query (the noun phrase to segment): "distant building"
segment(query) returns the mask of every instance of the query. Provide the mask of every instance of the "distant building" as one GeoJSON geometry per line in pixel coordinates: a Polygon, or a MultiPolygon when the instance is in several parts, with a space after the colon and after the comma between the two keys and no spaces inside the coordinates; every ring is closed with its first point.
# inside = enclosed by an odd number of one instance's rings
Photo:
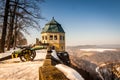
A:
{"type": "Polygon", "coordinates": [[[41,40],[42,38],[41,42],[44,43],[48,43],[50,47],[51,46],[54,46],[57,52],[58,51],[65,51],[65,33],[61,25],[61,24],[58,23],[54,18],[54,16],[51,21],[47,23],[43,29],[42,28],[41,37],[42,37],[41,40]]]}

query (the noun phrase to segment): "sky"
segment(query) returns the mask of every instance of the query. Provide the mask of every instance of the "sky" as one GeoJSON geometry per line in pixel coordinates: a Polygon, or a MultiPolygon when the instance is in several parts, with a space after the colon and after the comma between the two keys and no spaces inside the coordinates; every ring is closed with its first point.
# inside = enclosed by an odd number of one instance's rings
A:
{"type": "MultiPolygon", "coordinates": [[[[61,24],[66,33],[66,44],[67,46],[86,45],[94,45],[113,44],[120,44],[120,0],[45,0],[45,2],[41,4],[40,3],[41,12],[41,16],[45,18],[44,20],[40,20],[39,25],[40,23],[42,29],[48,21],[49,22],[54,16],[55,20],[61,24]]],[[[39,38],[40,40],[41,34],[40,36],[41,30],[30,30],[31,34],[32,35],[27,37],[28,41],[28,43],[34,43],[36,38],[39,38]]]]}

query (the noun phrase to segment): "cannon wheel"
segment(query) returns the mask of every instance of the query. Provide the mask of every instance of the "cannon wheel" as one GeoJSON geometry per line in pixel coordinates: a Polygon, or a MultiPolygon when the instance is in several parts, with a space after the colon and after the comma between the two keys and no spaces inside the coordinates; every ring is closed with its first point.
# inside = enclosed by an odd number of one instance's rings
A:
{"type": "Polygon", "coordinates": [[[22,62],[29,61],[33,61],[36,55],[36,52],[34,50],[26,49],[24,51],[23,49],[21,56],[20,54],[20,59],[22,62]]]}

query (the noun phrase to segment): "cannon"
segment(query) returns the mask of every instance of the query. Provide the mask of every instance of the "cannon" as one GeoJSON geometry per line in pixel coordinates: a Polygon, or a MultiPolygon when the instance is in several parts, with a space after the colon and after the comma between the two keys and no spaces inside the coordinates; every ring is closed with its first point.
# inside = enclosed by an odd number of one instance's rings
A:
{"type": "Polygon", "coordinates": [[[12,53],[12,58],[17,57],[19,57],[22,62],[29,61],[33,61],[36,55],[36,50],[46,49],[48,47],[44,46],[32,46],[34,47],[28,46],[21,46],[17,48],[20,48],[20,50],[17,50],[12,53]]]}

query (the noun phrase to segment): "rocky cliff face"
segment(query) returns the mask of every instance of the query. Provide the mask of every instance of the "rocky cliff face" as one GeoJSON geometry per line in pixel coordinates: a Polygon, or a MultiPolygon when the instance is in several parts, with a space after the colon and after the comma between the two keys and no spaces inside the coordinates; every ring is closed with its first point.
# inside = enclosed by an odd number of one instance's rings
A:
{"type": "MultiPolygon", "coordinates": [[[[97,73],[99,72],[96,72],[96,68],[103,64],[109,64],[116,63],[116,64],[120,63],[120,50],[118,49],[114,51],[108,51],[110,50],[106,51],[101,51],[103,52],[95,51],[82,51],[78,48],[68,48],[67,50],[70,55],[71,62],[78,67],[78,68],[83,70],[89,73],[88,75],[92,76],[93,78],[93,80],[102,80],[101,77],[102,76],[104,80],[114,80],[118,78],[119,77],[113,77],[114,75],[112,71],[111,72],[109,70],[110,68],[108,65],[99,68],[101,76],[97,73]],[[109,75],[108,73],[109,72],[109,75]]],[[[111,70],[112,70],[113,64],[111,67],[111,70]]]]}
{"type": "Polygon", "coordinates": [[[120,63],[107,63],[109,64],[104,64],[104,66],[100,66],[96,68],[99,69],[95,71],[98,73],[99,73],[99,74],[103,80],[120,80],[120,63]]]}

